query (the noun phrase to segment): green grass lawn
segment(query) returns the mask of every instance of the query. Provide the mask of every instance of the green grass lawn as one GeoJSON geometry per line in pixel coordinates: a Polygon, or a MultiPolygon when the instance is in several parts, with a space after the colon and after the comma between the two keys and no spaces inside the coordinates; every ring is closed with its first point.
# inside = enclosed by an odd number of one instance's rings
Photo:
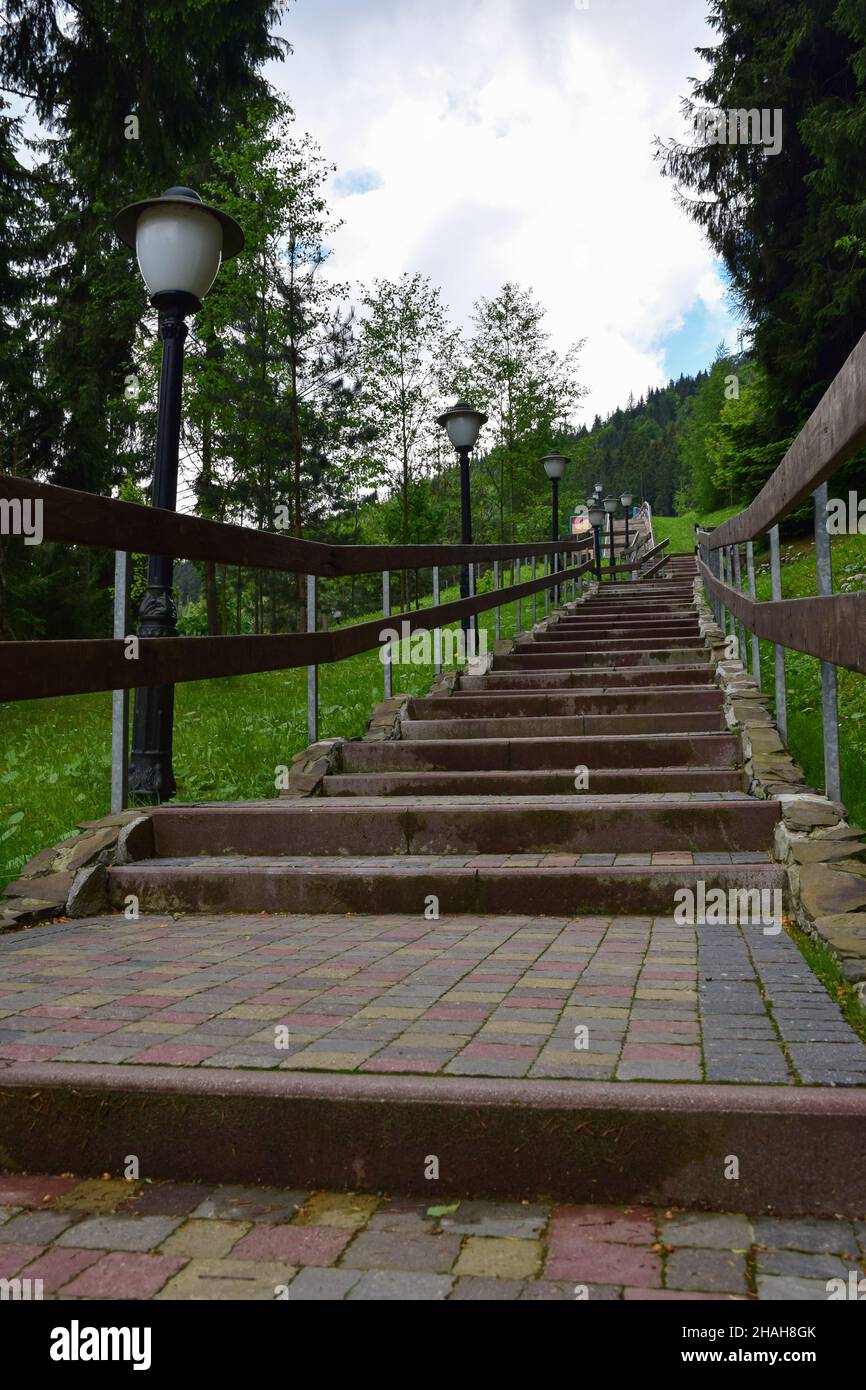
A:
{"type": "MultiPolygon", "coordinates": [[[[0,705],[0,892],[38,850],[76,832],[78,821],[105,816],[110,808],[110,738],[111,694],[105,693],[0,705]]],[[[179,801],[275,797],[275,770],[307,745],[305,668],[183,684],[176,688],[174,765],[179,801]]],[[[383,698],[383,669],[378,649],[319,669],[320,737],[362,735],[374,706],[383,698]]],[[[434,677],[433,666],[401,664],[393,669],[393,690],[426,695],[434,677]]],[[[515,604],[501,609],[501,636],[512,636],[515,624],[515,604]]],[[[491,649],[494,636],[493,610],[478,617],[491,649]]],[[[523,628],[531,623],[531,601],[523,600],[523,628]]],[[[442,602],[459,596],[456,588],[442,591],[442,602]]],[[[543,612],[543,595],[538,598],[538,613],[543,612]]],[[[480,589],[491,587],[485,575],[480,589]]]]}
{"type": "Polygon", "coordinates": [[[695,544],[694,527],[699,524],[710,530],[737,512],[739,508],[731,507],[708,513],[688,512],[678,517],[652,516],[653,532],[656,543],[666,539],[670,540],[668,550],[672,552],[693,552],[695,544]]]}

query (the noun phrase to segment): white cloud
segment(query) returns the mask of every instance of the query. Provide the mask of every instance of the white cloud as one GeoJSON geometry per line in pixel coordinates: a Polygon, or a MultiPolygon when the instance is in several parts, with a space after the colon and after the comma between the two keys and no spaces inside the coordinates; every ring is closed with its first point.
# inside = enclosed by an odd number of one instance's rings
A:
{"type": "Polygon", "coordinates": [[[456,322],[467,324],[475,298],[495,294],[506,278],[530,285],[549,310],[548,325],[558,348],[584,336],[583,379],[590,388],[582,418],[603,413],[665,380],[664,342],[697,306],[719,328],[715,338],[734,337],[717,266],[697,227],[678,208],[652,157],[652,137],[680,132],[679,99],[699,64],[693,49],[713,40],[704,24],[704,0],[592,0],[585,11],[569,0],[298,0],[285,23],[295,54],[268,74],[291,97],[300,128],[309,129],[340,168],[333,204],[346,223],[335,239],[334,274],[356,282],[418,269],[440,284],[456,322]]]}

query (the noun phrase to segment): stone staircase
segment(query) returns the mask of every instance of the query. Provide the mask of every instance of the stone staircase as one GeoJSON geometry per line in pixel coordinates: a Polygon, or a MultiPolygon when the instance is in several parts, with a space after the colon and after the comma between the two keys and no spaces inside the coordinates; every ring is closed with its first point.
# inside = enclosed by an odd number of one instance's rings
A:
{"type": "Polygon", "coordinates": [[[739,739],[728,732],[692,601],[695,558],[672,555],[667,578],[610,585],[517,640],[511,653],[497,656],[487,674],[462,674],[453,691],[411,700],[398,739],[342,743],[319,796],[250,803],[161,807],[128,839],[132,861],[109,870],[110,900],[118,907],[135,894],[143,911],[421,914],[432,895],[441,913],[671,914],[676,889],[703,881],[707,888],[782,888],[784,871],[769,856],[779,803],[753,799],[744,792],[739,739]]]}

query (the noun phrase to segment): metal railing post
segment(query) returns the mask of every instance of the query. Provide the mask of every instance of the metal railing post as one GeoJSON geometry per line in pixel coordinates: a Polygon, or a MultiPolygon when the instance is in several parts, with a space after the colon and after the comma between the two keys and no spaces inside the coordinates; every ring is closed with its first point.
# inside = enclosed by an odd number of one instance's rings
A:
{"type": "MultiPolygon", "coordinates": [[[[754,544],[749,540],[746,544],[746,551],[748,586],[749,595],[752,600],[756,600],[756,590],[754,556],[754,544]]],[[[761,688],[761,673],[760,640],[754,631],[751,635],[752,673],[758,687],[761,688]]]]}
{"type": "MultiPolygon", "coordinates": [[[[437,620],[433,632],[434,656],[434,673],[438,676],[441,672],[441,629],[437,620]]],[[[433,585],[433,606],[438,607],[440,600],[440,584],[439,567],[435,566],[432,571],[433,585]]]]}
{"type": "MultiPolygon", "coordinates": [[[[112,814],[125,810],[128,805],[128,743],[129,721],[129,690],[112,691],[111,780],[110,807],[112,814]]],[[[131,554],[118,550],[115,554],[115,571],[113,633],[115,639],[124,639],[128,633],[131,554]]]]}
{"type": "MultiPolygon", "coordinates": [[[[746,633],[743,621],[731,615],[734,621],[734,631],[739,630],[738,648],[741,660],[745,666],[747,662],[747,654],[746,633]]],[[[738,542],[733,548],[734,584],[738,592],[741,592],[741,573],[740,546],[738,542]]]]}
{"type": "MultiPolygon", "coordinates": [[[[467,639],[464,660],[468,660],[477,654],[477,615],[471,615],[466,631],[467,639]]],[[[470,563],[468,567],[468,577],[469,597],[473,598],[476,593],[476,567],[474,563],[470,563]]]]}
{"type": "MultiPolygon", "coordinates": [[[[777,642],[774,646],[775,689],[775,705],[776,725],[783,740],[787,745],[788,733],[785,657],[785,648],[777,642]]],[[[782,599],[779,526],[775,525],[769,532],[770,547],[771,595],[774,602],[782,599]]]]}
{"type": "MultiPolygon", "coordinates": [[[[515,636],[519,635],[522,630],[522,605],[519,597],[515,599],[515,636]]],[[[520,583],[520,560],[518,559],[512,562],[512,583],[520,583]]]]}
{"type": "MultiPolygon", "coordinates": [[[[548,617],[549,595],[549,589],[545,587],[544,594],[544,617],[548,617]]],[[[550,571],[550,559],[549,554],[545,554],[544,559],[544,573],[545,577],[549,577],[550,571]]]]}
{"type": "MultiPolygon", "coordinates": [[[[837,670],[833,663],[821,661],[822,708],[825,782],[826,794],[833,800],[841,800],[841,784],[838,715],[837,670]]],[[[828,485],[825,481],[814,493],[817,590],[819,596],[830,596],[833,592],[831,543],[826,519],[828,490],[828,485]]]]}
{"type": "MultiPolygon", "coordinates": [[[[495,607],[494,622],[494,633],[496,642],[500,641],[501,617],[501,606],[498,602],[495,607]]],[[[500,588],[500,564],[499,560],[493,561],[494,589],[498,592],[500,588]]]]}
{"type": "MultiPolygon", "coordinates": [[[[308,741],[310,745],[318,742],[318,668],[315,663],[307,666],[307,707],[308,741]]],[[[314,633],[317,629],[317,580],[315,575],[307,575],[307,632],[314,633]]]]}
{"type": "MultiPolygon", "coordinates": [[[[393,648],[389,647],[385,655],[383,670],[383,684],[384,698],[389,699],[392,694],[392,664],[393,648]]],[[[386,570],[382,575],[382,586],[383,620],[387,620],[390,616],[391,609],[390,602],[390,572],[386,570]]]]}
{"type": "MultiPolygon", "coordinates": [[[[532,614],[532,626],[535,627],[537,620],[537,594],[533,591],[531,612],[532,614]]],[[[532,580],[536,580],[537,564],[537,555],[532,555],[532,580]]]]}

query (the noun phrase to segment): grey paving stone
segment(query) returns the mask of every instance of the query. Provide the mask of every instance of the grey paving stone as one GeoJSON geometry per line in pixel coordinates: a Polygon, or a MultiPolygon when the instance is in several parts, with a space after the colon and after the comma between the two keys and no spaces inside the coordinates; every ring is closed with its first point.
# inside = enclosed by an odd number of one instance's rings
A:
{"type": "Polygon", "coordinates": [[[756,1243],[773,1250],[789,1250],[854,1256],[857,1249],[857,1239],[853,1223],[847,1220],[808,1218],[791,1219],[768,1217],[757,1217],[753,1223],[756,1243]]]}
{"type": "Polygon", "coordinates": [[[764,1301],[818,1301],[825,1302],[829,1299],[825,1281],[786,1276],[766,1275],[757,1279],[758,1299],[764,1301]]]}
{"type": "Polygon", "coordinates": [[[601,1285],[583,1284],[579,1285],[562,1281],[537,1280],[528,1282],[520,1297],[520,1301],[618,1301],[622,1295],[622,1287],[601,1285]],[[586,1293],[585,1300],[583,1294],[584,1289],[586,1293]]]}
{"type": "Polygon", "coordinates": [[[752,1227],[748,1218],[742,1215],[725,1214],[683,1213],[661,1221],[661,1242],[678,1247],[692,1247],[730,1251],[748,1249],[752,1243],[752,1227]]]}
{"type": "Polygon", "coordinates": [[[307,1267],[301,1270],[289,1286],[289,1301],[342,1300],[363,1276],[359,1271],[339,1268],[325,1268],[307,1267]]]}
{"type": "Polygon", "coordinates": [[[294,1216],[298,1208],[303,1205],[309,1195],[307,1191],[250,1186],[227,1186],[218,1189],[203,1200],[191,1214],[191,1219],[213,1219],[247,1221],[270,1224],[287,1222],[294,1216]]]}
{"type": "Polygon", "coordinates": [[[0,1226],[0,1243],[14,1243],[38,1245],[47,1244],[54,1240],[76,1220],[78,1216],[59,1211],[43,1210],[36,1210],[21,1213],[0,1226]]]}
{"type": "Polygon", "coordinates": [[[849,1266],[837,1255],[774,1250],[759,1253],[757,1257],[757,1271],[759,1275],[770,1275],[793,1276],[814,1279],[827,1279],[837,1277],[847,1278],[849,1266]]]}
{"type": "Polygon", "coordinates": [[[454,1282],[450,1276],[438,1274],[376,1269],[364,1273],[348,1294],[348,1301],[442,1301],[448,1297],[454,1282]]]}
{"type": "Polygon", "coordinates": [[[56,1240],[57,1245],[83,1249],[98,1249],[129,1252],[146,1252],[154,1249],[181,1224],[181,1219],[158,1216],[147,1216],[139,1217],[121,1214],[110,1216],[99,1216],[87,1218],[66,1229],[56,1240]]]}
{"type": "Polygon", "coordinates": [[[524,1287],[524,1281],[470,1276],[465,1276],[458,1279],[448,1301],[515,1301],[520,1297],[524,1287]]]}
{"type": "Polygon", "coordinates": [[[547,1223],[548,1215],[545,1208],[537,1205],[503,1204],[479,1201],[462,1201],[454,1214],[441,1219],[441,1229],[454,1234],[498,1237],[535,1238],[541,1234],[547,1223]]]}
{"type": "Polygon", "coordinates": [[[671,1290],[690,1290],[708,1292],[746,1293],[747,1288],[745,1256],[728,1251],[705,1249],[676,1249],[669,1256],[666,1267],[666,1287],[671,1290]]]}
{"type": "Polygon", "coordinates": [[[418,1235],[396,1234],[380,1231],[365,1231],[354,1240],[342,1259],[342,1267],[357,1269],[390,1269],[408,1272],[427,1271],[441,1274],[449,1270],[459,1254],[461,1239],[458,1235],[418,1235]]]}

